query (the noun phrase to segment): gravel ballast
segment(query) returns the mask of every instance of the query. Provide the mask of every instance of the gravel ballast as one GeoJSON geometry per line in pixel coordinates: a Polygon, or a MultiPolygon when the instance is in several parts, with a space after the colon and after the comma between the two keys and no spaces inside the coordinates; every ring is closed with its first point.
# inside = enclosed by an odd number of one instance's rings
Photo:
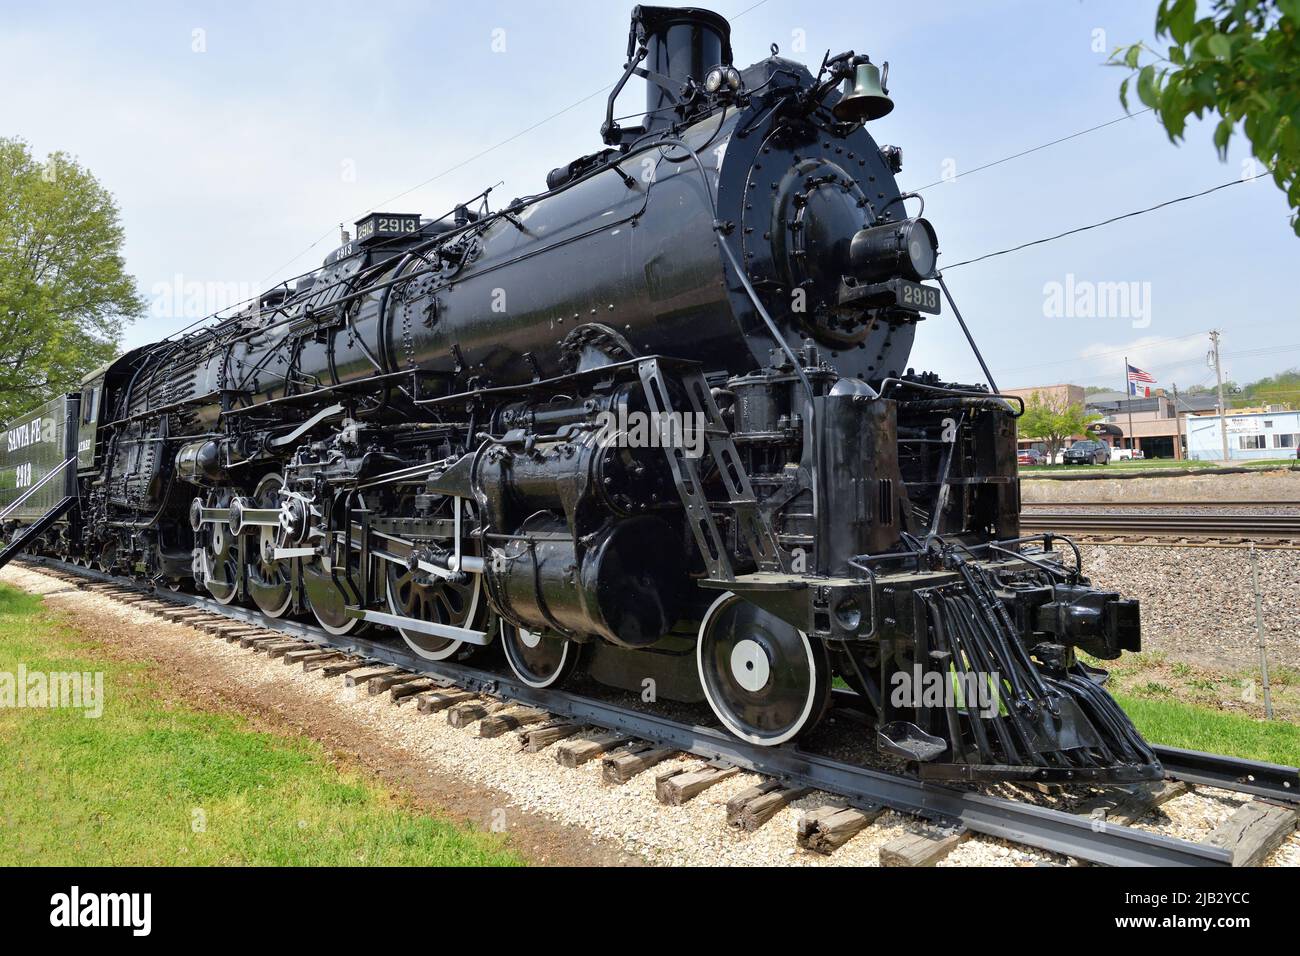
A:
{"type": "MultiPolygon", "coordinates": [[[[1258,666],[1256,615],[1249,549],[1242,548],[1122,546],[1081,543],[1085,573],[1098,586],[1140,600],[1144,650],[1164,651],[1171,659],[1238,670],[1258,666]]],[[[1300,552],[1280,549],[1257,550],[1265,638],[1269,661],[1300,668],[1300,552]]]]}

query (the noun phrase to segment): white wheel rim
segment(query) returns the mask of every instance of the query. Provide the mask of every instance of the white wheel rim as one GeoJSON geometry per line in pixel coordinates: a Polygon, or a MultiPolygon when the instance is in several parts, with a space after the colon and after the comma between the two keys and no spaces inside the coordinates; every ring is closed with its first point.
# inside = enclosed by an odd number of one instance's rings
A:
{"type": "MultiPolygon", "coordinates": [[[[502,636],[506,651],[505,655],[511,670],[520,681],[531,687],[540,689],[548,687],[555,683],[564,672],[568,661],[571,648],[571,642],[562,638],[562,652],[560,662],[549,677],[539,681],[526,674],[516,663],[509,649],[512,639],[504,632],[502,636]]],[[[503,621],[502,628],[510,628],[514,630],[522,643],[522,633],[532,633],[503,621]]],[[[533,647],[541,641],[540,633],[534,639],[534,643],[526,646],[533,647]]]]}
{"type": "Polygon", "coordinates": [[[709,689],[709,684],[705,677],[703,648],[705,632],[715,615],[732,600],[741,600],[734,592],[724,592],[709,608],[703,618],[697,636],[696,656],[697,660],[697,676],[711,710],[723,725],[735,736],[752,743],[764,746],[774,746],[784,743],[793,738],[804,728],[813,710],[817,694],[816,666],[811,644],[805,632],[797,629],[807,655],[810,677],[808,695],[798,720],[788,731],[775,737],[764,737],[747,732],[734,721],[728,711],[720,706],[709,689]]]}
{"type": "MultiPolygon", "coordinates": [[[[275,549],[276,528],[271,526],[259,526],[256,540],[261,554],[265,554],[268,546],[275,549]]],[[[285,487],[283,477],[278,473],[272,473],[263,477],[254,489],[253,498],[256,503],[261,506],[260,500],[268,483],[275,483],[281,488],[285,487]]],[[[293,593],[291,584],[286,590],[286,598],[280,607],[270,609],[259,607],[262,612],[271,618],[280,618],[287,613],[293,602],[293,593]]]]}
{"type": "MultiPolygon", "coordinates": [[[[438,661],[444,660],[456,654],[464,645],[464,641],[452,641],[444,648],[434,652],[430,652],[419,647],[404,628],[395,628],[411,650],[423,659],[438,661]]],[[[477,615],[482,586],[481,575],[474,575],[474,588],[466,626],[473,623],[477,615]]],[[[385,572],[387,603],[392,614],[403,615],[394,593],[392,581],[385,572]]],[[[390,562],[399,567],[404,566],[396,562],[390,562]]]]}

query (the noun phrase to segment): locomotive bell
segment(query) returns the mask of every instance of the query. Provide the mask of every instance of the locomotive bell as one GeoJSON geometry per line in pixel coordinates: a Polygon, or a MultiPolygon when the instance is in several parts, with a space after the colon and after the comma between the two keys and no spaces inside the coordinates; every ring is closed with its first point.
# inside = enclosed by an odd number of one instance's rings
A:
{"type": "Polygon", "coordinates": [[[865,122],[883,117],[893,110],[894,104],[883,85],[880,70],[868,60],[857,64],[852,79],[845,78],[843,97],[833,106],[832,111],[836,118],[843,121],[865,122]]]}

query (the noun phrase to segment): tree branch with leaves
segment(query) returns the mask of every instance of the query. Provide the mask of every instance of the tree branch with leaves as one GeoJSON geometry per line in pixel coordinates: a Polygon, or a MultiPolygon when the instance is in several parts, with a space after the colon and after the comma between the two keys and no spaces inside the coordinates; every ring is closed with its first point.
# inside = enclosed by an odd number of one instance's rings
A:
{"type": "Polygon", "coordinates": [[[1018,420],[1019,438],[1040,441],[1047,447],[1048,464],[1055,463],[1056,456],[1071,437],[1085,433],[1088,425],[1103,416],[1090,412],[1081,404],[1068,402],[1062,398],[1046,397],[1035,391],[1026,401],[1024,414],[1018,420]]]}
{"type": "Polygon", "coordinates": [[[1300,236],[1300,0],[1215,0],[1207,6],[1208,16],[1197,18],[1197,0],[1160,0],[1156,13],[1155,38],[1171,42],[1164,53],[1142,42],[1116,49],[1109,62],[1132,71],[1120,86],[1120,99],[1127,110],[1130,89],[1135,88],[1139,100],[1154,111],[1173,144],[1182,142],[1189,117],[1219,116],[1212,139],[1221,159],[1226,159],[1228,143],[1239,124],[1250,143],[1253,156],[1270,172],[1277,186],[1283,190],[1292,209],[1291,226],[1300,236]]]}

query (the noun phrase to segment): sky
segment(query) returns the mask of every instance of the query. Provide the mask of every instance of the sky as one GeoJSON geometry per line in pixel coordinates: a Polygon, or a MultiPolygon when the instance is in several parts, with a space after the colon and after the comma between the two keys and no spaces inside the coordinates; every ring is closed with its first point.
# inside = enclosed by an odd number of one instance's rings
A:
{"type": "MultiPolygon", "coordinates": [[[[317,266],[347,226],[371,209],[438,215],[492,185],[494,205],[542,190],[547,170],[598,148],[606,91],[621,73],[631,2],[354,3],[30,3],[0,0],[1,136],[20,136],[41,156],[58,150],[74,155],[117,197],[125,230],[126,265],[151,303],[149,314],[126,329],[127,348],[155,340],[211,311],[317,266]]],[[[1125,71],[1104,65],[1112,48],[1151,36],[1156,0],[925,0],[816,4],[794,0],[714,0],[712,8],[732,19],[736,63],[746,65],[765,57],[771,44],[811,66],[849,47],[889,63],[894,113],[868,126],[877,142],[903,148],[902,189],[923,190],[926,216],[936,227],[946,280],[1001,388],[1071,382],[1123,388],[1125,356],[1167,388],[1213,384],[1207,330],[1221,329],[1225,377],[1244,382],[1300,365],[1300,242],[1291,231],[1284,195],[1267,179],[1237,182],[1258,171],[1239,133],[1222,163],[1211,145],[1212,125],[1193,122],[1182,145],[1171,144],[1151,113],[1125,117],[1116,92],[1125,71]],[[1232,181],[1234,186],[1151,213],[982,262],[958,263],[1232,181]],[[1112,125],[987,169],[981,166],[1105,123],[1112,125]]],[[[945,314],[924,320],[910,364],[956,382],[983,380],[946,304],[945,314]]],[[[619,115],[644,108],[638,80],[619,100],[619,115]]]]}

